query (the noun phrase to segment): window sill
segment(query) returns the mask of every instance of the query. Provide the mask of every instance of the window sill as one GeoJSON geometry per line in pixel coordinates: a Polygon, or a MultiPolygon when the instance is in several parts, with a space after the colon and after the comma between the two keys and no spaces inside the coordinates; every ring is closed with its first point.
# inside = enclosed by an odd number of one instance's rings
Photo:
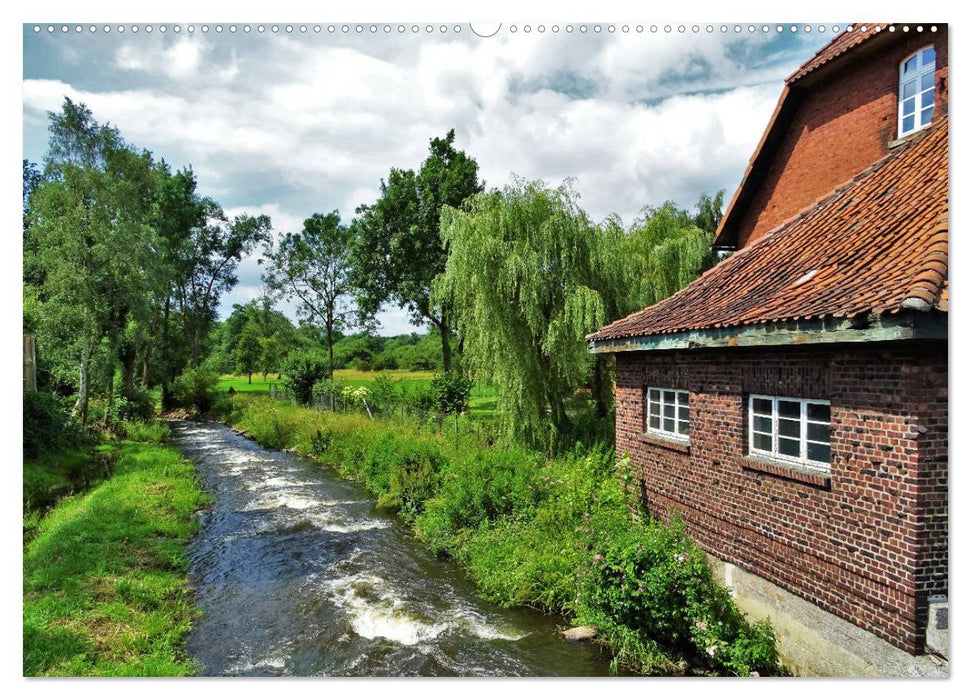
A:
{"type": "Polygon", "coordinates": [[[888,149],[893,149],[909,142],[933,126],[936,122],[932,119],[931,123],[920,128],[903,136],[889,141],[887,145],[888,149]]]}
{"type": "Polygon", "coordinates": [[[638,437],[641,442],[655,446],[660,447],[687,454],[690,454],[690,444],[687,440],[683,441],[669,437],[653,433],[641,433],[638,437]]]}
{"type": "Polygon", "coordinates": [[[743,469],[759,472],[823,488],[829,488],[831,484],[831,474],[794,464],[777,461],[751,455],[746,455],[742,461],[743,469]]]}

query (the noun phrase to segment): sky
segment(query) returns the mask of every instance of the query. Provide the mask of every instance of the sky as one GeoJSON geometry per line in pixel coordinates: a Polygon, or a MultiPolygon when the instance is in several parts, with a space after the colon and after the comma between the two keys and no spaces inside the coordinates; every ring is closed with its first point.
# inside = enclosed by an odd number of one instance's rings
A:
{"type": "MultiPolygon", "coordinates": [[[[784,78],[833,37],[833,24],[777,30],[778,25],[684,25],[621,23],[505,23],[490,37],[479,37],[469,24],[294,24],[289,34],[285,24],[229,24],[164,24],[127,24],[93,25],[23,25],[23,157],[39,164],[46,152],[48,112],[58,110],[65,96],[88,105],[97,120],[117,126],[126,140],[179,168],[191,165],[202,193],[216,199],[228,213],[269,214],[277,234],[299,230],[311,213],[337,210],[348,223],[359,205],[374,202],[391,167],[418,169],[426,155],[430,139],[455,128],[457,147],[476,159],[487,188],[506,186],[514,175],[555,185],[570,177],[585,209],[594,222],[615,214],[629,225],[644,208],[670,201],[691,209],[701,194],[724,190],[730,199],[782,90],[784,78]]],[[[255,254],[241,263],[238,286],[222,300],[221,315],[261,293],[260,270],[255,254]]],[[[402,310],[386,309],[379,317],[385,335],[415,331],[402,310]]]]}

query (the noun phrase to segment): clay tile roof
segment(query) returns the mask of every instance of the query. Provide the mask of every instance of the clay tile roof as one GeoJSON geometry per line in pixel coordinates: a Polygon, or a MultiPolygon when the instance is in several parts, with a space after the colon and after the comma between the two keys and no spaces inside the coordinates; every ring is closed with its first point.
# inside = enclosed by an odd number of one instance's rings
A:
{"type": "Polygon", "coordinates": [[[893,313],[903,310],[947,310],[948,225],[948,120],[944,118],[793,218],[706,272],[689,286],[657,304],[615,322],[587,337],[593,341],[783,321],[853,316],[863,313],[893,313]]]}
{"type": "Polygon", "coordinates": [[[786,84],[791,84],[801,79],[813,71],[864,42],[868,39],[879,34],[887,29],[889,23],[859,23],[852,25],[819,51],[786,80],[786,84]],[[862,31],[865,26],[866,31],[862,31]]]}

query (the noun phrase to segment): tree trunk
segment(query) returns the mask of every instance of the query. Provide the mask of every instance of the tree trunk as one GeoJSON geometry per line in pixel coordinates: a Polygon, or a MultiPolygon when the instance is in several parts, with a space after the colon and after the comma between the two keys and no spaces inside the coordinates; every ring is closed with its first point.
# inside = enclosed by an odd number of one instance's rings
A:
{"type": "Polygon", "coordinates": [[[141,384],[146,387],[149,385],[150,377],[151,358],[156,334],[158,329],[158,316],[157,311],[153,311],[152,318],[149,327],[148,338],[146,342],[142,365],[142,373],[141,384]]]}
{"type": "Polygon", "coordinates": [[[450,335],[448,327],[444,320],[440,322],[436,320],[436,324],[440,331],[442,346],[443,368],[445,373],[451,372],[451,358],[450,335]]]}
{"type": "Polygon", "coordinates": [[[113,368],[109,371],[109,377],[105,408],[103,420],[106,427],[110,427],[111,423],[110,419],[110,415],[113,402],[114,380],[114,373],[113,368]]]}
{"type": "Polygon", "coordinates": [[[122,376],[122,384],[121,391],[122,395],[125,399],[130,401],[134,399],[135,391],[135,375],[136,353],[134,345],[130,347],[122,349],[119,353],[119,359],[121,364],[122,376]]]}
{"type": "Polygon", "coordinates": [[[325,325],[326,329],[326,333],[328,353],[329,362],[328,367],[328,378],[333,380],[334,370],[334,353],[333,348],[334,342],[333,340],[334,324],[332,319],[328,319],[325,325]]]}
{"type": "Polygon", "coordinates": [[[82,347],[82,354],[79,369],[79,393],[74,408],[75,415],[79,413],[82,427],[86,425],[88,411],[89,395],[89,373],[91,354],[91,341],[85,340],[82,347]]]}

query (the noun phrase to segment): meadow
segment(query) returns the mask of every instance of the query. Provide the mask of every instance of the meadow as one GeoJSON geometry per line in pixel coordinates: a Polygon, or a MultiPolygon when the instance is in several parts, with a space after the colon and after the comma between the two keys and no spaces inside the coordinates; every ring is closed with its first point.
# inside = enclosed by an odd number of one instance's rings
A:
{"type": "MultiPolygon", "coordinates": [[[[337,369],[334,373],[334,379],[352,387],[364,386],[370,388],[378,377],[384,376],[397,383],[401,390],[408,391],[419,388],[427,388],[437,374],[430,371],[395,370],[375,371],[362,371],[355,369],[337,369]]],[[[246,376],[234,375],[222,375],[216,387],[217,392],[226,393],[231,387],[236,393],[255,394],[269,394],[272,386],[282,391],[284,387],[284,380],[279,378],[277,374],[269,374],[265,380],[258,374],[253,374],[251,383],[246,376]]],[[[473,418],[488,419],[494,415],[496,405],[495,388],[487,385],[474,384],[470,395],[468,415],[473,418]]]]}

